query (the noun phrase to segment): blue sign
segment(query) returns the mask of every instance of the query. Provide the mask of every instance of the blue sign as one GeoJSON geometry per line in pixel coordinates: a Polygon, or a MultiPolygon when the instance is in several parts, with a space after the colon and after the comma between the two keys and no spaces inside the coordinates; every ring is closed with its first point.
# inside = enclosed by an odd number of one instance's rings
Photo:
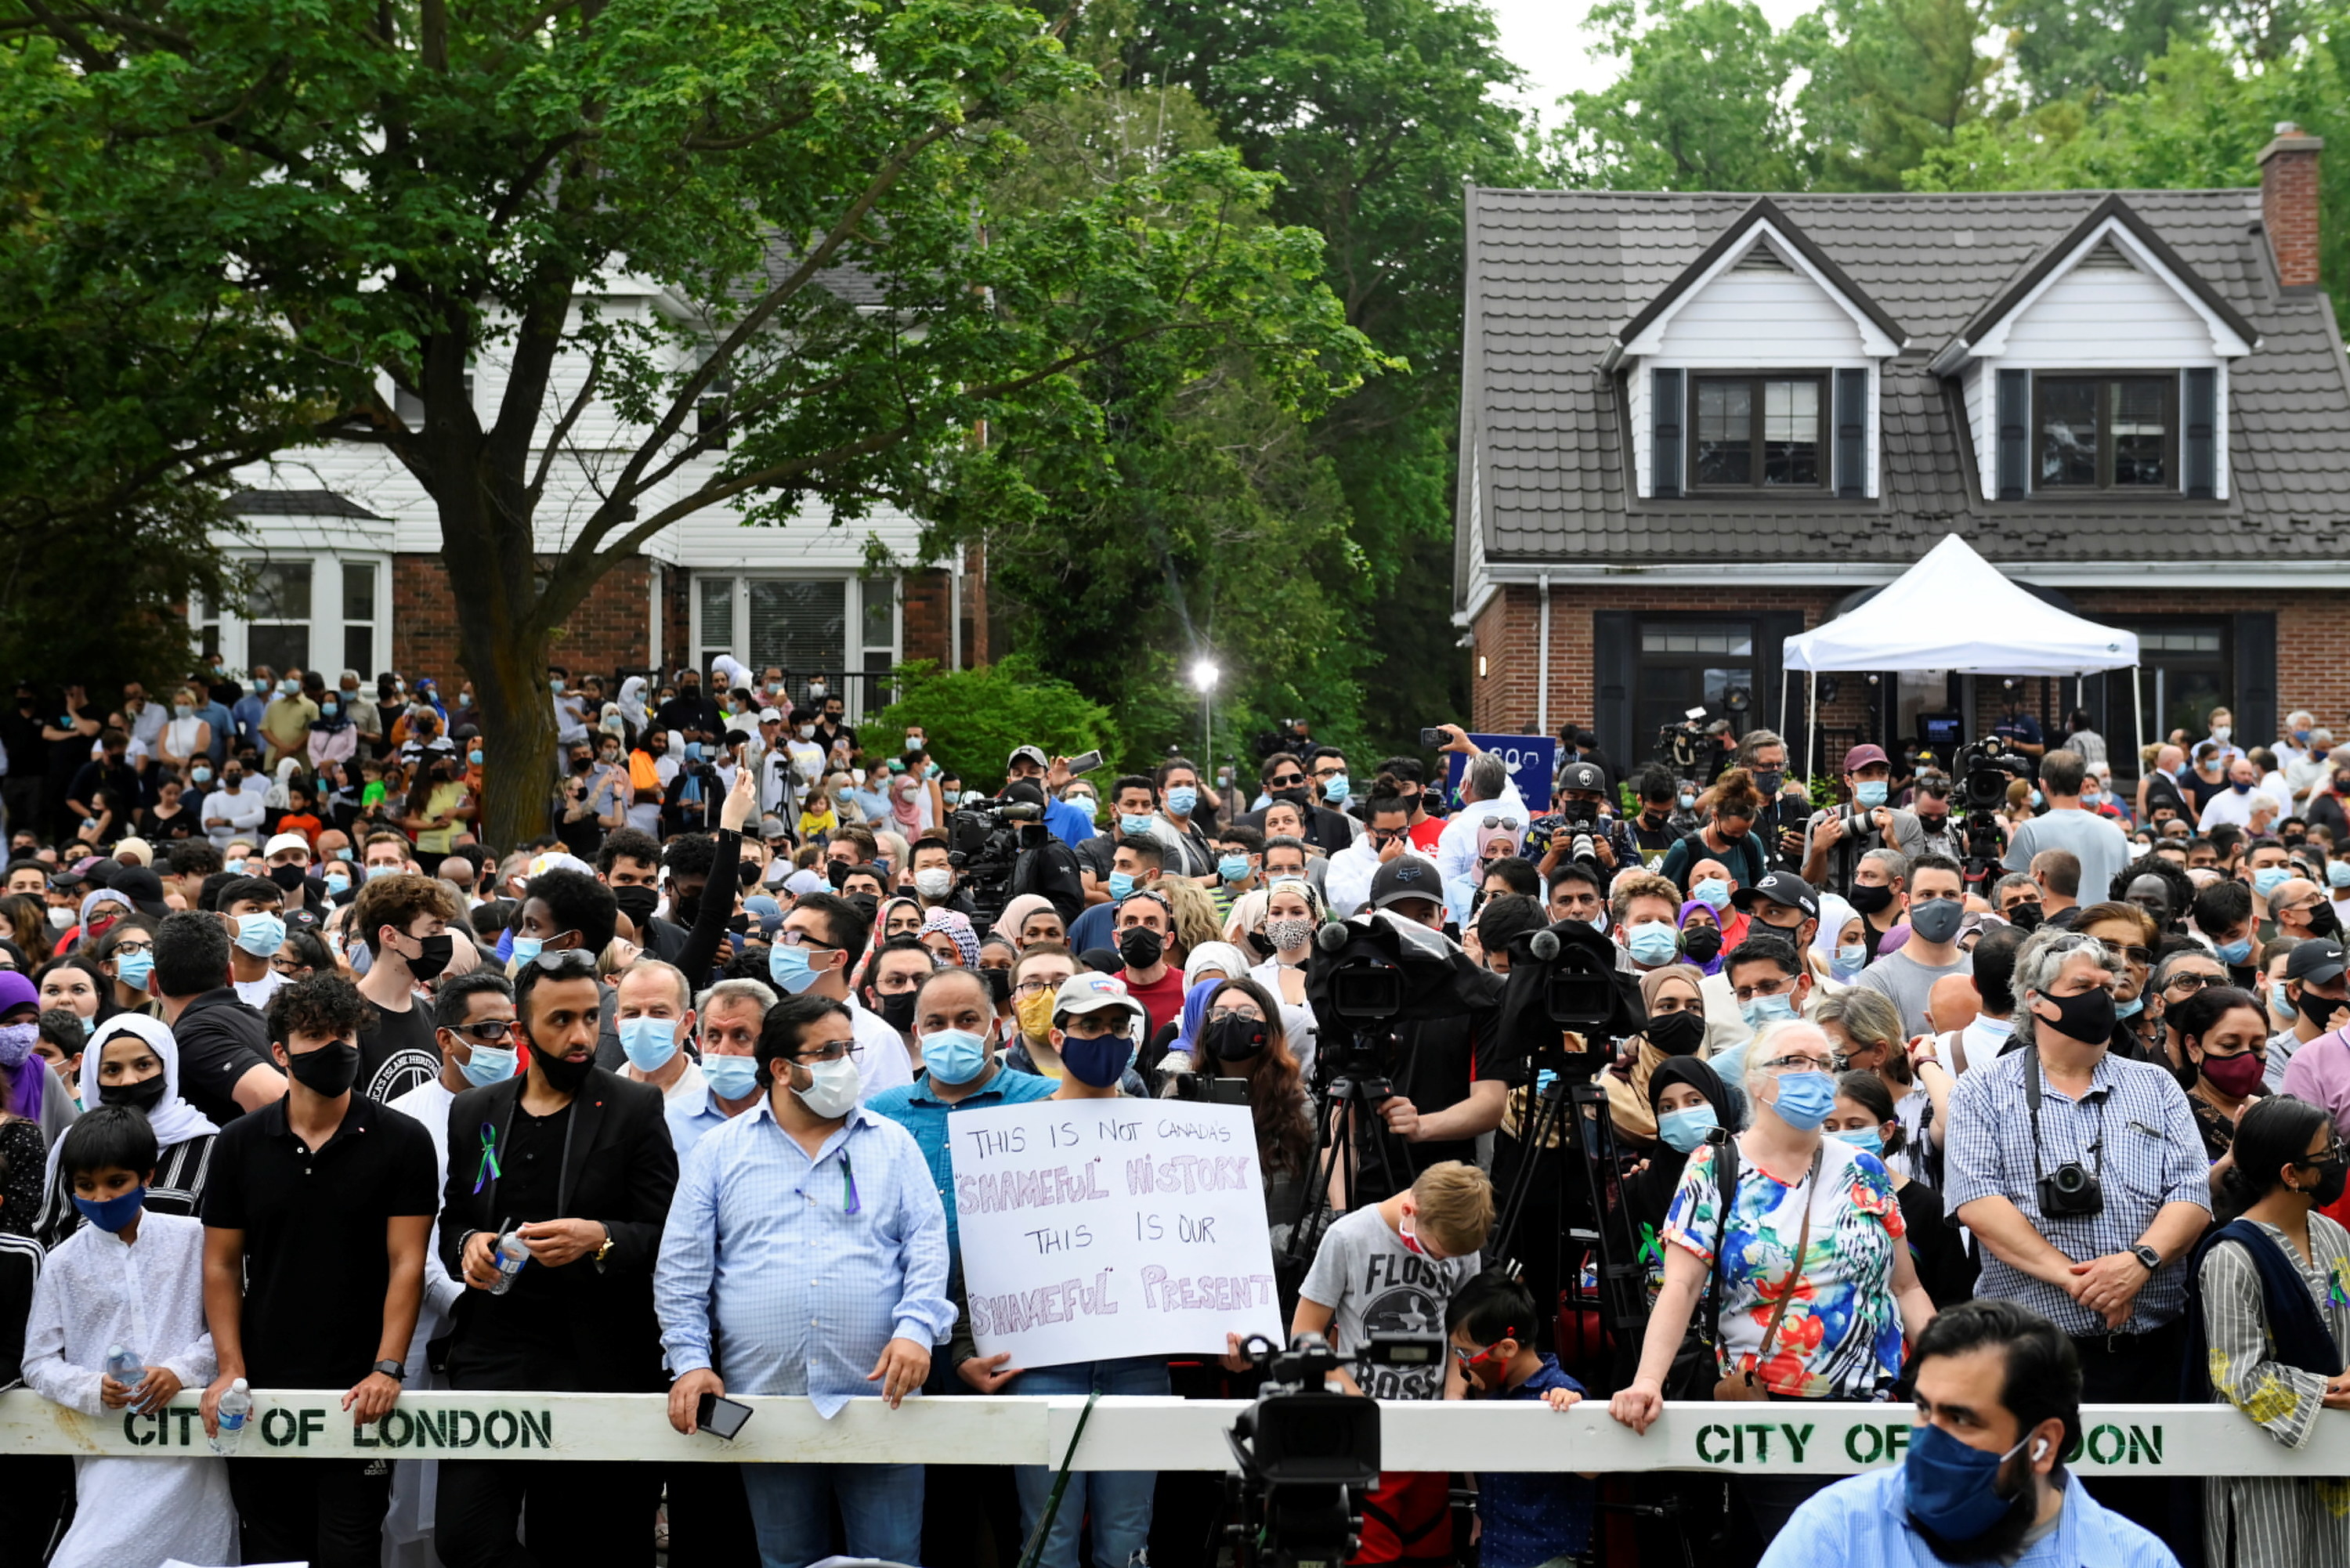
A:
{"type": "MultiPolygon", "coordinates": [[[[1468,739],[1482,749],[1502,758],[1517,790],[1532,813],[1542,814],[1549,809],[1560,742],[1552,736],[1469,734],[1468,739]]],[[[1449,798],[1458,803],[1461,780],[1468,759],[1461,753],[1447,753],[1449,798]]]]}

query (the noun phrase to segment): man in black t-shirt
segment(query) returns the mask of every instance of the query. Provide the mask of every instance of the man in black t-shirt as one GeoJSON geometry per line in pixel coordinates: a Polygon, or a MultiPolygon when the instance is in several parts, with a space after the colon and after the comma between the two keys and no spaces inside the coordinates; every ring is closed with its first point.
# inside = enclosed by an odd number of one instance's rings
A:
{"type": "Polygon", "coordinates": [[[172,1030],[180,1057],[180,1087],[183,1097],[199,1112],[223,1127],[280,1098],[286,1091],[285,1076],[272,1060],[263,1015],[243,1002],[228,981],[231,947],[227,930],[217,915],[192,910],[169,914],[157,927],[152,940],[151,989],[162,1003],[162,1021],[172,1030]]]}
{"type": "MultiPolygon", "coordinates": [[[[291,1080],[286,1097],[230,1126],[215,1141],[205,1196],[204,1299],[219,1370],[200,1406],[207,1434],[217,1434],[219,1399],[238,1378],[257,1388],[348,1388],[344,1406],[357,1423],[378,1421],[398,1399],[422,1292],[425,1248],[440,1197],[433,1142],[421,1125],[353,1090],[359,1057],[356,1038],[371,1010],[347,980],[320,972],[284,987],[271,1002],[267,1031],[275,1061],[291,1080]]],[[[369,1459],[310,1459],[250,1457],[230,1460],[230,1489],[240,1516],[244,1561],[307,1561],[320,1568],[375,1568],[390,1490],[390,1466],[369,1459]]]]}
{"type": "Polygon", "coordinates": [[[457,938],[449,929],[464,913],[451,887],[437,878],[405,873],[366,881],[354,900],[347,929],[372,951],[371,964],[357,988],[374,1011],[369,1026],[359,1033],[360,1091],[387,1104],[441,1074],[442,1058],[432,1022],[414,993],[446,970],[457,938]]]}

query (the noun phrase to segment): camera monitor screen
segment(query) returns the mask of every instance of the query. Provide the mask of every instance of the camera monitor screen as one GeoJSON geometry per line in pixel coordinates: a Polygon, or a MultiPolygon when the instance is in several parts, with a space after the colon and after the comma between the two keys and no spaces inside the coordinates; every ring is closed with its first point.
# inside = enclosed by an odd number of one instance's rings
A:
{"type": "Polygon", "coordinates": [[[1921,745],[1945,757],[1962,743],[1962,716],[1955,712],[1921,714],[1918,719],[1921,745]]]}

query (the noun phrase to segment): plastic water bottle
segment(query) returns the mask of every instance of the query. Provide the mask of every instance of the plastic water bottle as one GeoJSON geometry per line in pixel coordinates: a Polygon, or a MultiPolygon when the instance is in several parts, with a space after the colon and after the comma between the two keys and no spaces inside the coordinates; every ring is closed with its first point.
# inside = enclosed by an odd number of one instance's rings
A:
{"type": "Polygon", "coordinates": [[[146,1370],[143,1359],[139,1354],[119,1343],[110,1346],[104,1366],[105,1375],[127,1388],[136,1388],[145,1377],[146,1370]]]}
{"type": "Polygon", "coordinates": [[[238,1451],[254,1402],[246,1380],[240,1378],[234,1381],[230,1389],[221,1397],[216,1408],[218,1434],[209,1439],[213,1453],[224,1456],[233,1455],[238,1451]]]}
{"type": "Polygon", "coordinates": [[[501,1296],[509,1291],[515,1276],[529,1260],[530,1256],[527,1247],[516,1231],[509,1231],[500,1237],[494,1252],[494,1259],[499,1273],[498,1282],[491,1287],[490,1293],[501,1296]]]}

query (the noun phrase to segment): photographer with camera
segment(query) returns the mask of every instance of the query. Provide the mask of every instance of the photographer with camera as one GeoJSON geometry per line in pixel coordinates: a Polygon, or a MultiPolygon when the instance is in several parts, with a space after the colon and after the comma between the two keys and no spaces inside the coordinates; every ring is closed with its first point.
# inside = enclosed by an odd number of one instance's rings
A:
{"type": "Polygon", "coordinates": [[[1768,862],[1767,868],[1800,871],[1805,854],[1805,825],[1813,809],[1803,780],[1787,774],[1788,747],[1783,737],[1768,729],[1753,729],[1744,733],[1731,760],[1732,765],[1747,773],[1763,802],[1753,826],[1768,862]]]}
{"type": "MultiPolygon", "coordinates": [[[[1075,922],[1085,907],[1085,889],[1076,853],[1052,822],[1052,807],[1062,803],[1046,801],[1040,784],[1026,777],[1006,784],[1002,798],[1007,817],[1014,807],[1026,814],[1015,822],[1015,857],[1006,888],[1007,901],[1029,893],[1047,898],[1066,928],[1075,922]]],[[[957,810],[958,827],[972,812],[967,805],[957,810]]]]}
{"type": "Polygon", "coordinates": [[[1605,774],[1596,763],[1583,762],[1567,764],[1557,777],[1555,811],[1533,824],[1545,848],[1537,868],[1546,880],[1563,864],[1572,861],[1590,866],[1603,880],[1613,877],[1619,869],[1647,864],[1627,825],[1609,815],[1605,774]]]}
{"type": "Polygon", "coordinates": [[[1864,743],[1848,750],[1842,769],[1849,804],[1814,813],[1806,826],[1806,850],[1801,875],[1806,883],[1849,898],[1857,860],[1868,849],[1899,847],[1905,826],[1911,836],[1918,832],[1914,819],[1905,825],[1900,819],[1913,815],[1887,805],[1891,766],[1886,753],[1877,745],[1864,743]]]}
{"type": "MultiPolygon", "coordinates": [[[[2088,1378],[2084,1397],[2096,1404],[2148,1404],[2175,1400],[2179,1384],[2185,1276],[2178,1263],[2211,1218],[2208,1160],[2186,1096],[2168,1066],[2118,1059],[2110,1054],[2123,959],[2087,934],[2043,928],[2018,952],[2012,986],[2019,1001],[2008,1053],[1969,1067],[1952,1093],[1945,1159],[1947,1202],[1983,1249],[1981,1297],[2013,1300],[2050,1319],[2079,1345],[2088,1378]]],[[[2099,1501],[2158,1532],[2168,1527],[2168,1505],[2160,1481],[2091,1481],[2099,1501]]]]}

